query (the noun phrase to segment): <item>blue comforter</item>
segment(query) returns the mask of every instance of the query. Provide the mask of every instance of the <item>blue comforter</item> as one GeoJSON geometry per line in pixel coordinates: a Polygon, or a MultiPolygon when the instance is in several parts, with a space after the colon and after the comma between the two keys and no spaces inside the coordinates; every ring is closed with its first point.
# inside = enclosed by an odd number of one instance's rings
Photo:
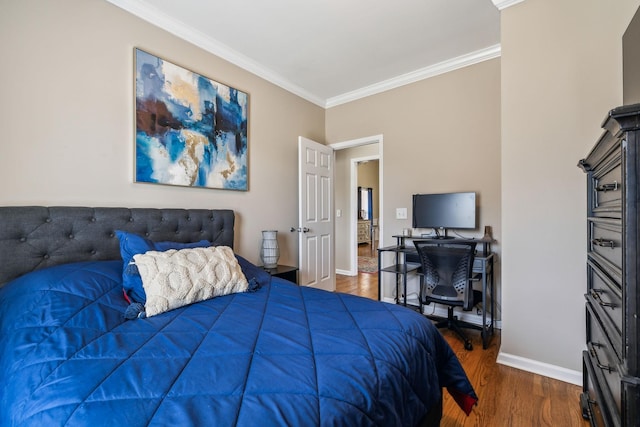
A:
{"type": "Polygon", "coordinates": [[[413,426],[441,399],[441,387],[447,387],[458,400],[475,403],[475,394],[451,349],[427,319],[406,308],[349,295],[306,288],[275,278],[253,293],[240,293],[219,297],[145,319],[125,320],[123,314],[127,306],[122,293],[120,260],[69,264],[32,272],[0,288],[0,426],[133,426],[156,425],[187,426],[413,426]]]}

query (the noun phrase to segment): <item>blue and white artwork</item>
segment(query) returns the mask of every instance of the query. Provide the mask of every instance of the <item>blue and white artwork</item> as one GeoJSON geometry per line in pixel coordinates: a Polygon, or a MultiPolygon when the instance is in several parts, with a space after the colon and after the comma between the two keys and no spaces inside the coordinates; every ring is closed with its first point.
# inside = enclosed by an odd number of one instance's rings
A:
{"type": "Polygon", "coordinates": [[[248,141],[247,137],[248,97],[245,93],[202,76],[139,49],[135,49],[136,71],[136,182],[145,182],[184,186],[239,190],[247,190],[248,173],[247,166],[248,141]]]}

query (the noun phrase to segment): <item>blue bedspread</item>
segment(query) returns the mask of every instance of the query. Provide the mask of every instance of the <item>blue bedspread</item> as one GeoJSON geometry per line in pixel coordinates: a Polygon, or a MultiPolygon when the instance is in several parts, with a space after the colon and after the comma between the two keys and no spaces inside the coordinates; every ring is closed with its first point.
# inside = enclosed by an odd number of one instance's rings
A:
{"type": "Polygon", "coordinates": [[[406,308],[349,295],[301,287],[275,278],[255,292],[219,297],[149,318],[125,321],[123,315],[127,305],[122,293],[120,260],[69,264],[33,272],[0,288],[0,422],[1,426],[142,426],[146,425],[197,426],[414,426],[441,397],[441,387],[448,387],[452,393],[475,402],[474,392],[451,349],[427,319],[406,308]]]}

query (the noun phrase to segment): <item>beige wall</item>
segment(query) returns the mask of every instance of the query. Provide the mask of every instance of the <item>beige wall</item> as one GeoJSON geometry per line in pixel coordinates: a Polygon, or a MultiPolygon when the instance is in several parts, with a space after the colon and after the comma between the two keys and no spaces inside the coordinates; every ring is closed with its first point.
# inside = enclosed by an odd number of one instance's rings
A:
{"type": "Polygon", "coordinates": [[[606,112],[622,102],[622,72],[621,37],[640,2],[636,0],[607,1],[603,0],[528,0],[501,11],[502,64],[502,225],[503,323],[501,356],[527,359],[577,371],[581,370],[581,352],[585,347],[584,307],[586,244],[586,177],[575,165],[586,154],[601,133],[600,124],[606,112]]]}
{"type": "MultiPolygon", "coordinates": [[[[490,225],[498,242],[493,248],[499,255],[501,250],[500,185],[500,59],[495,59],[329,109],[326,115],[326,131],[328,143],[332,143],[381,134],[384,140],[382,152],[383,162],[381,245],[390,245],[396,243],[392,235],[401,234],[403,228],[411,228],[411,196],[415,193],[462,191],[476,191],[479,198],[479,228],[475,231],[460,230],[460,235],[482,237],[484,225],[490,225]],[[406,220],[395,220],[395,208],[407,208],[408,216],[406,220]]],[[[393,282],[391,275],[383,275],[385,294],[388,298],[393,282]]],[[[500,306],[500,277],[498,264],[497,269],[497,301],[500,306]]],[[[416,230],[426,232],[431,230],[416,230]]]]}
{"type": "Polygon", "coordinates": [[[480,209],[479,216],[480,232],[485,224],[493,226],[496,238],[500,239],[500,59],[488,61],[363,99],[328,109],[326,115],[326,128],[327,142],[332,143],[381,134],[384,138],[383,150],[384,166],[383,187],[384,203],[383,210],[385,235],[380,237],[387,245],[396,241],[390,235],[400,233],[405,227],[411,227],[411,220],[395,220],[395,208],[405,207],[411,212],[411,195],[420,192],[477,191],[479,196],[480,209]]]}
{"type": "Polygon", "coordinates": [[[236,250],[251,260],[259,261],[260,229],[280,229],[281,262],[297,265],[297,236],[288,232],[289,227],[297,224],[297,137],[301,135],[320,141],[324,140],[324,110],[155,27],[102,0],[64,0],[48,1],[27,0],[3,2],[0,17],[0,57],[3,63],[0,82],[0,126],[3,136],[0,146],[0,205],[87,205],[145,207],[229,208],[237,211],[236,250]],[[249,93],[249,192],[242,192],[165,186],[133,183],[134,47],[138,47],[191,70],[249,93]]]}

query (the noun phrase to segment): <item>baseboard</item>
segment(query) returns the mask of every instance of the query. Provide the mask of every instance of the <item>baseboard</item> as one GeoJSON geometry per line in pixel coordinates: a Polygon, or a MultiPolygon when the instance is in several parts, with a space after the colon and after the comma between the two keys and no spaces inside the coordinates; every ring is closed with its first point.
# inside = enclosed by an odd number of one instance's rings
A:
{"type": "MultiPolygon", "coordinates": [[[[455,311],[455,316],[457,316],[459,320],[472,324],[479,326],[482,326],[482,314],[476,314],[476,309],[466,312],[459,309],[455,311]]],[[[446,308],[437,304],[433,309],[430,304],[423,307],[423,314],[446,318],[448,313],[446,308]]],[[[494,328],[501,329],[501,320],[495,320],[494,328]]]]}
{"type": "Polygon", "coordinates": [[[347,270],[336,269],[335,272],[335,273],[339,275],[352,276],[357,276],[357,271],[354,273],[353,271],[347,270]]]}
{"type": "MultiPolygon", "coordinates": [[[[502,352],[498,352],[497,363],[558,380],[572,384],[582,386],[583,379],[582,372],[568,369],[538,361],[517,356],[502,352]]],[[[472,324],[482,325],[482,317],[472,313],[473,312],[457,312],[459,319],[472,324]]],[[[426,305],[423,310],[423,314],[445,317],[447,316],[447,311],[445,307],[432,306],[426,305]]],[[[382,299],[383,302],[395,304],[395,299],[387,297],[382,299]]],[[[496,321],[495,329],[501,329],[501,321],[496,321]]]]}
{"type": "MultiPolygon", "coordinates": [[[[475,314],[475,310],[473,310],[466,312],[460,310],[456,310],[455,314],[459,320],[479,326],[482,326],[482,314],[475,314]]],[[[423,314],[446,318],[447,316],[447,308],[437,304],[432,304],[423,306],[423,314]]],[[[391,303],[395,304],[395,299],[387,297],[382,299],[383,302],[391,303]]],[[[501,329],[501,321],[496,319],[494,326],[495,329],[501,329]]]]}
{"type": "Polygon", "coordinates": [[[572,384],[582,386],[583,382],[583,375],[581,371],[570,370],[565,368],[526,358],[502,352],[498,352],[497,363],[551,378],[572,384]]]}

